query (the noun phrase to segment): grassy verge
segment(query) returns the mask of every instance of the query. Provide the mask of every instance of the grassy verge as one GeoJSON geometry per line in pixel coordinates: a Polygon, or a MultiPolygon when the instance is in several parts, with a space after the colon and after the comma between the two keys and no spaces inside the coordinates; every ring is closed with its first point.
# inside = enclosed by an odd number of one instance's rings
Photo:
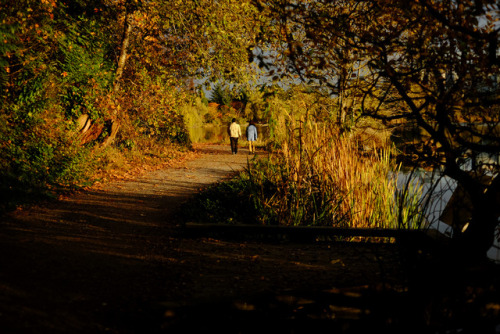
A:
{"type": "MultiPolygon", "coordinates": [[[[163,144],[150,142],[146,144],[127,148],[119,145],[102,149],[95,147],[91,149],[80,147],[81,153],[73,155],[80,158],[76,161],[72,161],[73,166],[66,171],[67,176],[57,178],[53,177],[49,179],[54,171],[46,169],[48,176],[38,174],[28,178],[23,178],[17,175],[13,175],[0,186],[1,194],[0,214],[44,201],[56,199],[62,195],[66,195],[70,193],[116,180],[123,180],[137,177],[147,172],[168,166],[182,161],[193,154],[185,145],[169,143],[163,144]]],[[[5,178],[9,175],[5,174],[1,177],[5,178]]],[[[32,168],[29,164],[26,168],[32,168]]]]}

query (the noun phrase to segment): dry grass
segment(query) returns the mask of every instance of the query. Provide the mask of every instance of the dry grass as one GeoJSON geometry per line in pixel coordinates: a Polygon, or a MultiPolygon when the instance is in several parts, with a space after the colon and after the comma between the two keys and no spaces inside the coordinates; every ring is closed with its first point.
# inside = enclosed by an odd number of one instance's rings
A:
{"type": "Polygon", "coordinates": [[[261,184],[272,183],[276,191],[270,195],[262,192],[257,196],[262,196],[262,207],[269,218],[283,225],[329,225],[345,227],[366,227],[373,228],[409,226],[412,218],[409,212],[413,212],[415,203],[410,197],[397,196],[396,181],[388,176],[399,168],[391,162],[389,149],[375,146],[367,150],[367,141],[364,142],[364,151],[359,148],[359,136],[350,134],[340,136],[337,130],[328,124],[317,124],[303,117],[298,120],[288,115],[279,118],[277,128],[283,130],[276,134],[279,150],[273,154],[265,168],[251,170],[253,180],[261,184]]]}

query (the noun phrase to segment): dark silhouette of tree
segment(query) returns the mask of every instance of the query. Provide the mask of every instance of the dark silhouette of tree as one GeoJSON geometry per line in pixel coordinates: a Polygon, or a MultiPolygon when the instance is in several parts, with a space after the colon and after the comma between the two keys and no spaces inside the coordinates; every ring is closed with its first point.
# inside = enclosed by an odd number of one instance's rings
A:
{"type": "MultiPolygon", "coordinates": [[[[492,243],[500,212],[500,165],[498,159],[500,148],[500,103],[498,86],[500,82],[498,6],[497,1],[435,1],[431,0],[411,1],[385,0],[371,1],[256,1],[262,12],[271,17],[275,27],[272,40],[280,54],[276,57],[282,69],[291,71],[303,79],[329,90],[332,95],[354,97],[355,106],[366,116],[377,118],[389,125],[397,123],[410,124],[423,134],[414,147],[415,164],[433,167],[458,182],[458,187],[463,191],[462,204],[468,207],[466,216],[461,218],[463,226],[454,232],[455,250],[474,257],[484,257],[492,243]]],[[[344,118],[344,106],[340,103],[339,121],[344,118]]]]}

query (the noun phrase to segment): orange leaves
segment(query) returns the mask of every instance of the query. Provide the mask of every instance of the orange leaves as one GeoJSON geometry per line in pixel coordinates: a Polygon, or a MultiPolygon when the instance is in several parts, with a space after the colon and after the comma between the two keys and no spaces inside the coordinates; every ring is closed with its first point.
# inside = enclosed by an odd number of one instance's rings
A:
{"type": "Polygon", "coordinates": [[[135,27],[144,28],[149,25],[150,25],[156,21],[156,20],[151,17],[150,16],[147,12],[141,11],[137,11],[132,15],[131,20],[135,27]]]}
{"type": "Polygon", "coordinates": [[[41,3],[49,6],[53,8],[56,7],[56,1],[54,0],[41,0],[41,3]]]}
{"type": "Polygon", "coordinates": [[[56,6],[57,8],[57,4],[56,0],[41,0],[42,6],[43,4],[46,8],[48,12],[48,14],[52,21],[53,17],[54,19],[53,11],[56,6]]]}

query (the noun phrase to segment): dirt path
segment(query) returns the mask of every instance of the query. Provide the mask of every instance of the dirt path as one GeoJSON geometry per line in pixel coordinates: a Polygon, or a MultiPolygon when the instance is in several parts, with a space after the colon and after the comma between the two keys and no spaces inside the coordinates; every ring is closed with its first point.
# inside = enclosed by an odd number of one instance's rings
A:
{"type": "Polygon", "coordinates": [[[151,300],[160,301],[164,290],[174,294],[181,293],[177,288],[183,281],[181,270],[170,273],[169,266],[182,266],[182,255],[179,250],[179,240],[170,249],[171,239],[168,231],[175,228],[176,223],[171,218],[176,208],[184,201],[202,187],[219,180],[236,171],[243,169],[247,162],[247,151],[237,155],[228,154],[228,147],[204,146],[199,157],[178,167],[155,171],[134,181],[114,182],[96,190],[92,190],[72,196],[62,201],[11,214],[3,218],[0,233],[0,329],[11,329],[11,333],[24,332],[89,332],[120,328],[118,332],[132,326],[126,322],[137,315],[141,318],[141,305],[151,300]]]}
{"type": "Polygon", "coordinates": [[[251,333],[259,330],[272,319],[280,332],[308,332],[317,325],[317,331],[336,329],[339,333],[354,326],[373,326],[377,310],[383,310],[382,324],[398,307],[397,303],[371,305],[359,291],[384,285],[394,287],[403,282],[394,245],[300,244],[221,240],[207,237],[189,238],[184,236],[175,214],[180,204],[202,188],[244,168],[247,164],[248,152],[242,149],[239,155],[230,155],[228,146],[200,146],[198,157],[181,166],[158,170],[136,180],[110,183],[100,189],[90,190],[57,202],[7,215],[0,224],[0,333],[183,333],[207,328],[230,333],[251,333]],[[324,317],[341,321],[324,323],[324,317]],[[373,322],[362,322],[368,315],[373,322]],[[328,301],[324,294],[328,289],[328,301]],[[318,322],[310,323],[316,317],[318,322]]]}

